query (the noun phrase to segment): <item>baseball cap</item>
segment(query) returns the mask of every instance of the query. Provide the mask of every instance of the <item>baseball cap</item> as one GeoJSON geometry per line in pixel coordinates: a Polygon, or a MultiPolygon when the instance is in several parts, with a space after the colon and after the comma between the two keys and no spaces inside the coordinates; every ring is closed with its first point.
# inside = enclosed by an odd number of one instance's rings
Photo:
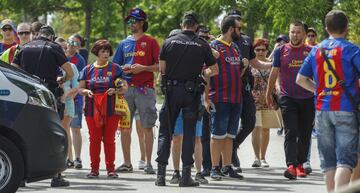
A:
{"type": "Polygon", "coordinates": [[[316,34],[317,36],[317,33],[315,29],[316,28],[310,27],[309,27],[307,31],[307,33],[312,32],[316,34]]]}
{"type": "Polygon", "coordinates": [[[241,19],[242,19],[242,15],[240,11],[235,9],[232,10],[228,11],[230,12],[227,12],[226,16],[232,16],[237,17],[241,19]]]}
{"type": "Polygon", "coordinates": [[[39,31],[40,34],[46,34],[55,36],[55,32],[53,28],[52,27],[48,25],[45,25],[41,27],[39,31]]]}
{"type": "Polygon", "coordinates": [[[13,24],[11,20],[9,19],[5,19],[1,21],[1,24],[0,28],[2,28],[6,26],[9,26],[13,28],[13,24]]]}
{"type": "Polygon", "coordinates": [[[189,11],[185,13],[183,17],[183,21],[190,20],[194,21],[196,24],[199,24],[198,15],[193,11],[189,11]]]}
{"type": "Polygon", "coordinates": [[[289,42],[289,40],[287,36],[283,34],[281,34],[276,38],[276,42],[279,42],[283,40],[283,41],[288,42],[289,42]]]}
{"type": "Polygon", "coordinates": [[[146,14],[142,9],[138,8],[134,8],[130,10],[128,15],[125,19],[125,23],[126,22],[131,18],[135,18],[137,20],[144,20],[144,22],[147,18],[147,15],[146,14]]]}

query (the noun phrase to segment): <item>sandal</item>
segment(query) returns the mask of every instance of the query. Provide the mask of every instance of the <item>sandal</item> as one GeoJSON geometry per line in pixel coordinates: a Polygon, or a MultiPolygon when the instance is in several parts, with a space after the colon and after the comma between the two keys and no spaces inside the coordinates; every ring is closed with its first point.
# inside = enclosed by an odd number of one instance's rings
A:
{"type": "Polygon", "coordinates": [[[67,168],[73,168],[74,166],[74,162],[69,160],[68,158],[66,162],[67,168]]]}

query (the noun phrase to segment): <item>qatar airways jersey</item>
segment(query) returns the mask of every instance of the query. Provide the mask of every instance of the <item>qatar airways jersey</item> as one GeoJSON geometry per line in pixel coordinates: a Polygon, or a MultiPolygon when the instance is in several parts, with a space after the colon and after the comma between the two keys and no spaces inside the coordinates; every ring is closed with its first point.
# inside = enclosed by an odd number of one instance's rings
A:
{"type": "Polygon", "coordinates": [[[214,102],[235,103],[241,103],[242,80],[241,79],[241,58],[235,43],[230,44],[219,39],[212,41],[210,46],[220,53],[220,57],[216,60],[219,67],[219,71],[218,75],[211,77],[210,82],[211,85],[210,96],[214,102]]]}
{"type": "MultiPolygon", "coordinates": [[[[80,73],[79,80],[84,80],[86,88],[92,91],[95,95],[104,93],[110,88],[115,88],[114,82],[116,78],[122,78],[123,71],[119,65],[114,63],[109,62],[106,66],[96,66],[92,64],[87,65],[80,73]]],[[[85,97],[85,107],[84,112],[85,116],[94,116],[94,98],[85,97]]],[[[107,101],[107,116],[110,116],[114,114],[115,106],[115,95],[111,95],[113,96],[108,96],[107,101]]]]}
{"type": "Polygon", "coordinates": [[[313,97],[313,93],[308,91],[296,84],[296,78],[301,66],[302,66],[304,60],[308,55],[311,49],[311,47],[307,45],[304,45],[298,48],[292,47],[290,43],[289,43],[275,49],[274,54],[273,67],[278,67],[280,70],[280,95],[287,96],[293,98],[300,99],[304,99],[313,97]]]}
{"type": "Polygon", "coordinates": [[[344,80],[346,88],[351,92],[352,96],[357,96],[359,89],[358,81],[360,72],[360,50],[358,47],[342,38],[337,38],[335,39],[329,39],[325,40],[319,45],[314,47],[307,58],[306,58],[302,67],[299,73],[304,76],[313,78],[316,83],[316,110],[327,111],[347,111],[351,112],[354,110],[352,105],[333,74],[329,69],[320,51],[319,46],[323,47],[328,57],[330,62],[341,80],[344,80]]]}
{"type": "MultiPolygon", "coordinates": [[[[113,58],[113,62],[118,64],[122,66],[123,65],[132,65],[137,63],[142,65],[149,66],[156,64],[158,64],[159,60],[159,52],[160,48],[156,40],[152,37],[147,35],[143,35],[140,39],[136,40],[132,36],[128,36],[126,39],[120,42],[113,58]]],[[[154,77],[153,72],[144,71],[137,74],[133,74],[128,78],[130,85],[138,87],[144,87],[144,86],[154,88],[154,77]]]]}

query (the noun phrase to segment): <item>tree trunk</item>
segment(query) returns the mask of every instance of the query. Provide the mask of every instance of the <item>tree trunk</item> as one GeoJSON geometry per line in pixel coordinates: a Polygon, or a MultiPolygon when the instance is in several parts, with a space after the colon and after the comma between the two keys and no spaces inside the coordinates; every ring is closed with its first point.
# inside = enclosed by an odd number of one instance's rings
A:
{"type": "Polygon", "coordinates": [[[90,42],[91,26],[92,10],[92,5],[91,0],[87,0],[85,3],[84,7],[85,15],[85,37],[87,40],[85,46],[87,50],[90,50],[90,42]]]}
{"type": "Polygon", "coordinates": [[[122,8],[121,13],[122,11],[122,16],[123,22],[122,20],[123,26],[123,30],[124,38],[128,37],[127,36],[127,25],[124,21],[125,17],[126,19],[127,13],[128,0],[123,0],[121,7],[122,8]]]}

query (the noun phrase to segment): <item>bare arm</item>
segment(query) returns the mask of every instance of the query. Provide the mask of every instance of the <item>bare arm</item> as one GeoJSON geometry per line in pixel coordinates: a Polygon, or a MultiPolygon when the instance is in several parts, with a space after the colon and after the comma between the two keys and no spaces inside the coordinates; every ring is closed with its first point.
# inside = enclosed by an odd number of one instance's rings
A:
{"type": "Polygon", "coordinates": [[[151,72],[155,72],[159,71],[159,64],[155,64],[150,66],[147,66],[135,63],[136,64],[131,65],[131,67],[129,71],[130,73],[137,74],[144,71],[151,72]]]}
{"type": "Polygon", "coordinates": [[[13,63],[11,63],[11,65],[17,68],[21,68],[20,67],[18,64],[13,63]]]}
{"type": "Polygon", "coordinates": [[[80,80],[79,83],[79,94],[83,96],[88,96],[86,97],[92,98],[93,94],[93,92],[91,90],[87,89],[86,90],[85,80],[80,80]]]}
{"type": "Polygon", "coordinates": [[[205,80],[207,83],[205,87],[204,94],[203,93],[204,102],[204,106],[207,112],[210,113],[210,107],[211,102],[209,98],[210,81],[210,77],[205,77],[205,80]]]}
{"type": "Polygon", "coordinates": [[[244,67],[241,72],[241,76],[242,78],[247,69],[249,65],[249,61],[245,58],[243,58],[242,61],[244,65],[244,67]]]}
{"type": "Polygon", "coordinates": [[[308,77],[304,76],[300,74],[298,74],[296,79],[296,83],[300,86],[309,91],[314,93],[316,90],[316,86],[313,80],[308,77]]]}
{"type": "Polygon", "coordinates": [[[166,61],[164,60],[160,60],[159,62],[160,70],[161,74],[165,74],[166,66],[166,61]]]}
{"type": "Polygon", "coordinates": [[[67,62],[62,65],[61,66],[61,67],[66,73],[64,81],[67,81],[72,79],[74,75],[74,73],[72,69],[71,64],[68,62],[67,62]]]}
{"type": "Polygon", "coordinates": [[[218,66],[218,65],[216,62],[214,65],[210,66],[204,70],[204,76],[207,78],[217,75],[219,71],[218,66]]]}
{"type": "Polygon", "coordinates": [[[277,78],[279,74],[279,68],[277,67],[273,67],[271,70],[268,81],[268,84],[266,92],[266,101],[268,105],[272,107],[273,105],[272,95],[275,85],[277,78]]]}

